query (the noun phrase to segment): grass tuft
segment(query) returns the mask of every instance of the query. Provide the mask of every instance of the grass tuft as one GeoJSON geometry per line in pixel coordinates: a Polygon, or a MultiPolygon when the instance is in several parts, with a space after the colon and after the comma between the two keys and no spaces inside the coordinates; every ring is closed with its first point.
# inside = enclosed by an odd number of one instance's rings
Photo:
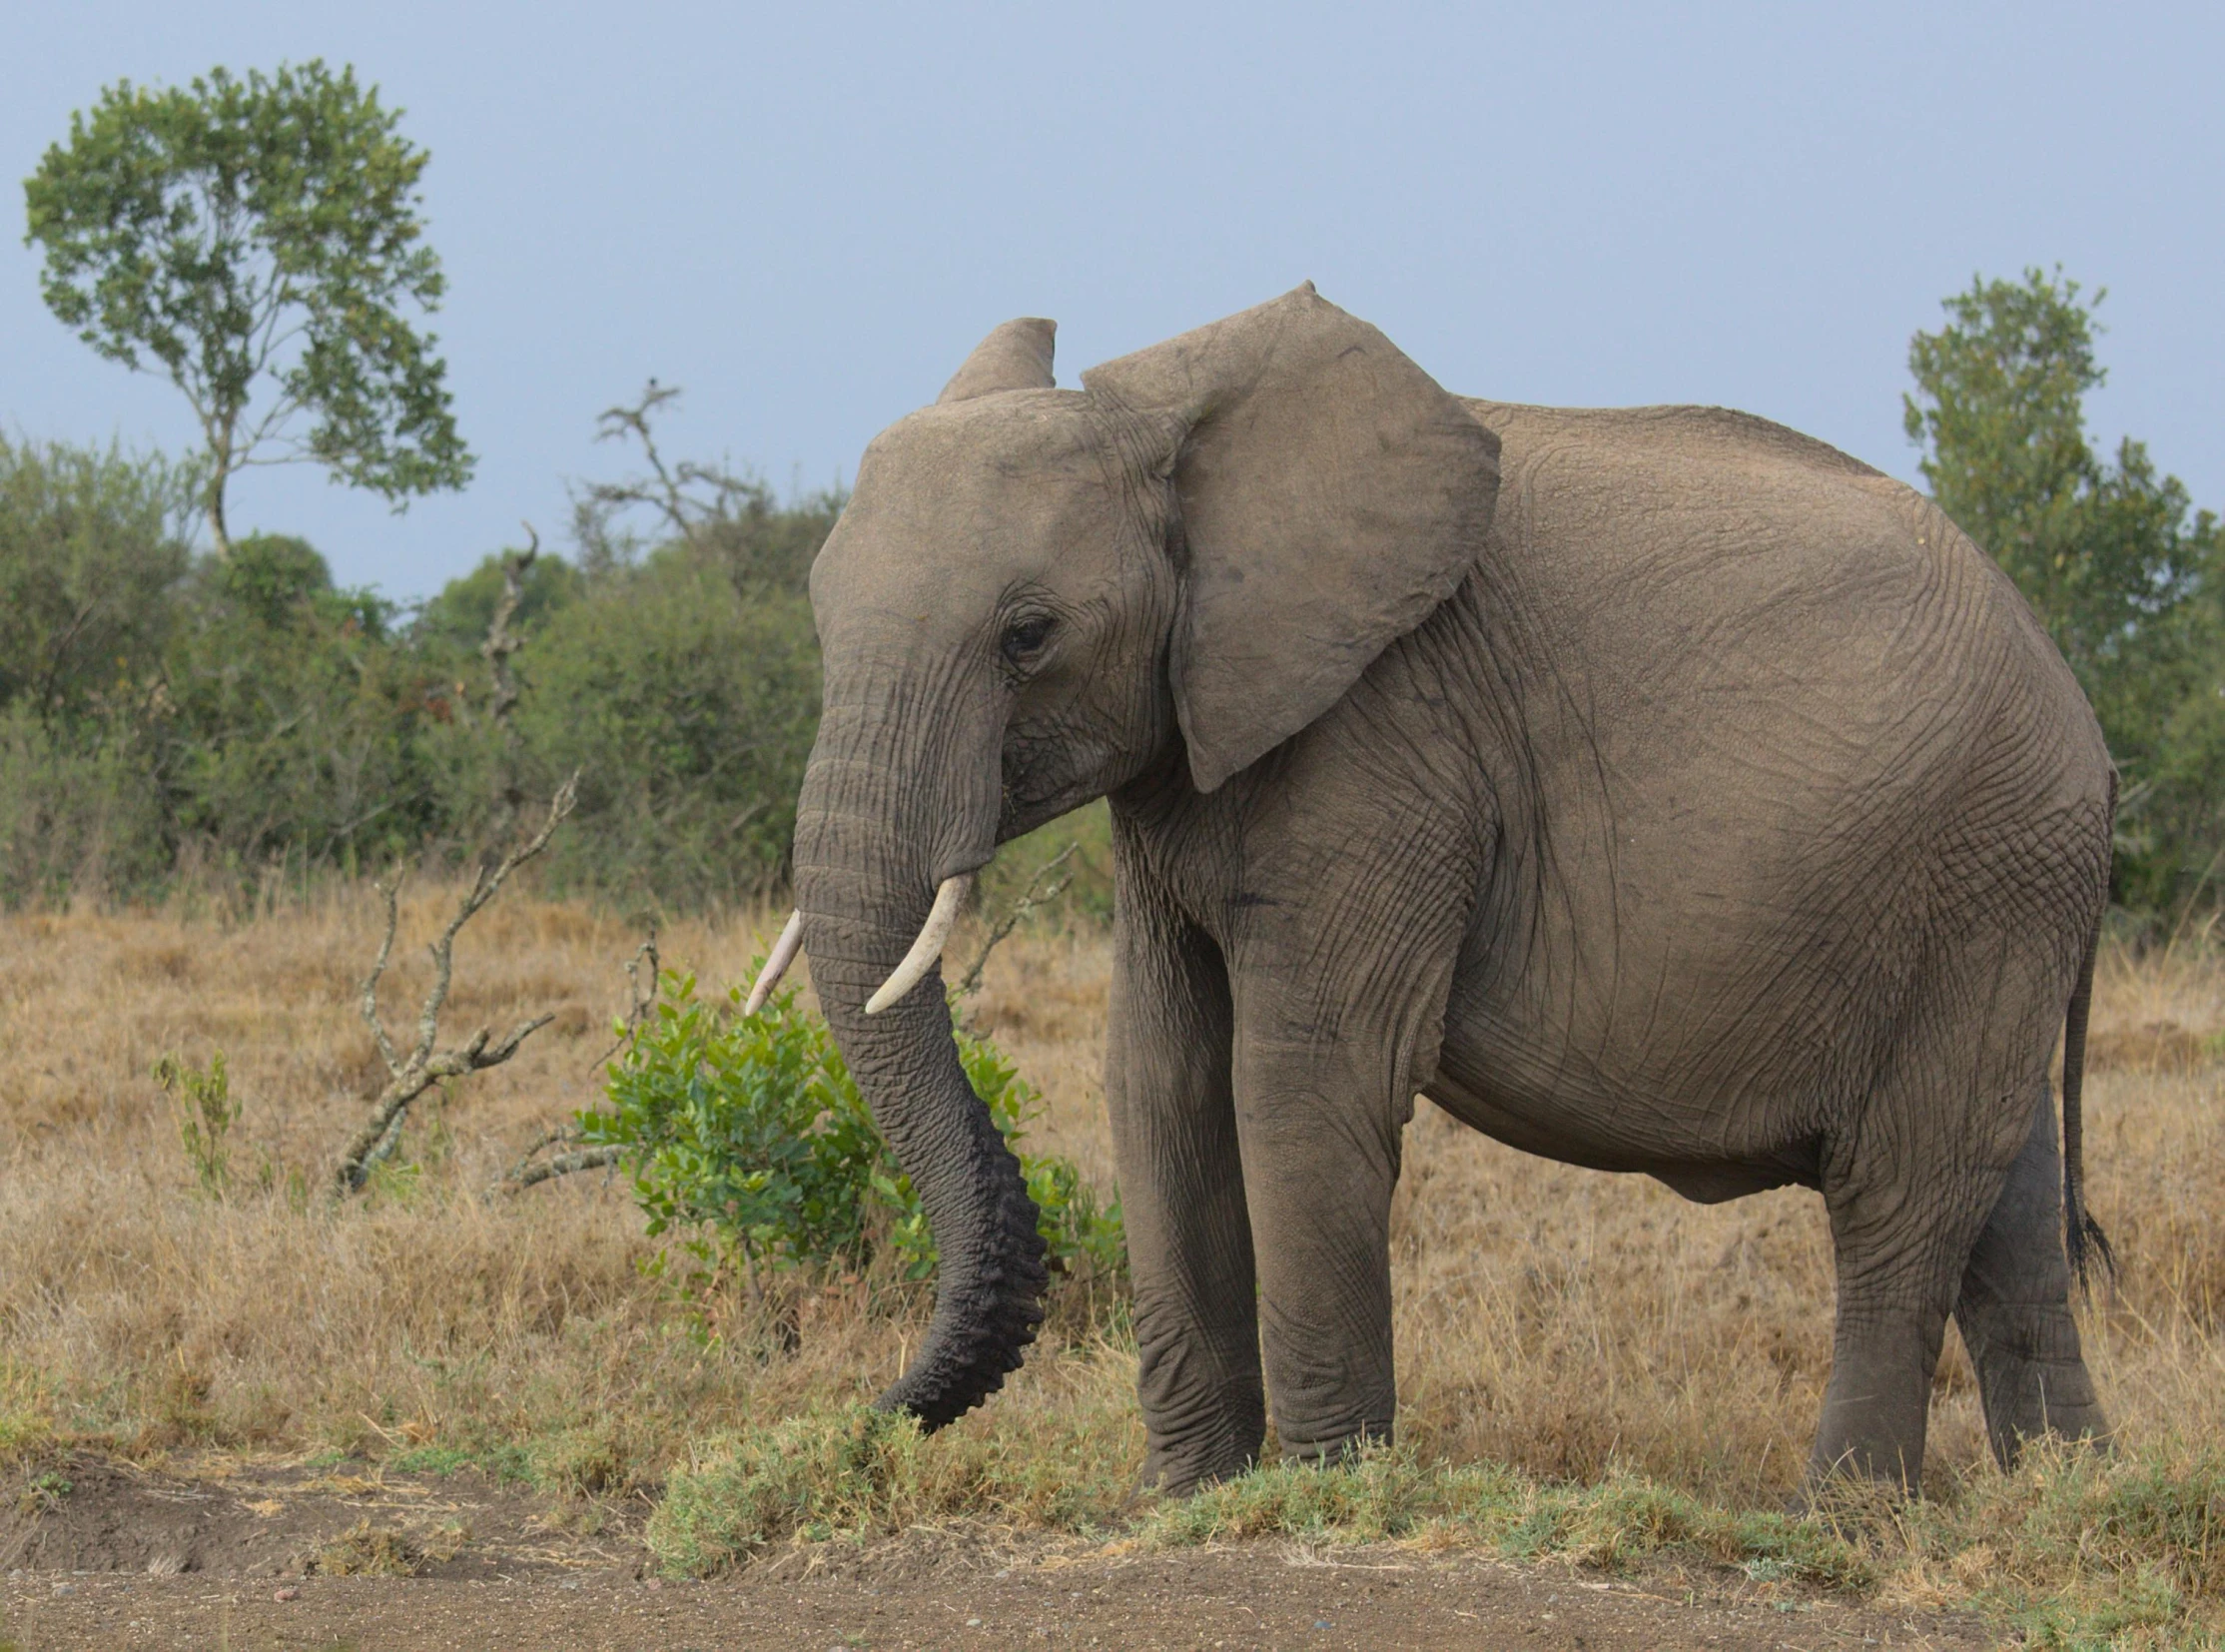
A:
{"type": "Polygon", "coordinates": [[[2212,1445],[2180,1450],[2161,1442],[2106,1454],[2054,1442],[2037,1442],[2014,1472],[1977,1477],[1959,1508],[1920,1503],[1906,1511],[1907,1567],[1941,1563],[1965,1592],[1993,1615],[2021,1626],[2034,1645],[2064,1648],[2225,1644],[2225,1455],[2212,1445]]]}
{"type": "Polygon", "coordinates": [[[406,1533],[394,1529],[374,1527],[368,1518],[318,1549],[305,1564],[306,1573],[332,1577],[414,1577],[423,1567],[423,1558],[406,1533]]]}
{"type": "Polygon", "coordinates": [[[1288,1463],[1268,1466],[1155,1509],[1140,1529],[1148,1541],[1194,1543],[1266,1536],[1345,1542],[1409,1541],[1425,1547],[1484,1546],[1518,1559],[1556,1558],[1607,1571],[1624,1571],[1643,1560],[1664,1556],[1744,1568],[1750,1577],[1803,1582],[1844,1594],[1864,1591],[1875,1579],[1874,1563],[1827,1520],[1721,1508],[1623,1469],[1594,1485],[1542,1482],[1508,1465],[1422,1463],[1406,1448],[1377,1448],[1330,1467],[1288,1463]]]}
{"type": "Polygon", "coordinates": [[[15,1360],[0,1355],[0,1469],[10,1468],[24,1458],[38,1454],[54,1438],[54,1424],[45,1384],[15,1360]]]}
{"type": "Polygon", "coordinates": [[[1103,1415],[1044,1416],[1042,1431],[1001,1429],[970,1421],[929,1438],[913,1419],[853,1404],[819,1408],[704,1443],[689,1466],[673,1471],[645,1535],[653,1556],[672,1574],[702,1576],[731,1569],[765,1548],[792,1541],[856,1540],[961,1520],[1068,1533],[1102,1530],[1131,1505],[1136,1442],[1130,1430],[1103,1415]]]}
{"type": "Polygon", "coordinates": [[[1895,1502],[1861,1487],[1842,1487],[1806,1516],[1722,1505],[1622,1468],[1593,1483],[1545,1482],[1507,1465],[1423,1462],[1408,1448],[1374,1448],[1332,1466],[1277,1462],[1174,1501],[1132,1497],[1124,1485],[1129,1458],[1074,1434],[1058,1440],[972,1429],[924,1438],[913,1421],[852,1406],[811,1411],[726,1437],[673,1477],[647,1531],[650,1549],[668,1573],[702,1577],[730,1570],[773,1548],[800,1543],[853,1541],[951,1522],[1033,1527],[1151,1547],[1280,1537],[1311,1543],[1401,1543],[1424,1549],[1462,1547],[1622,1574],[1658,1560],[1741,1575],[1752,1583],[1927,1607],[1973,1606],[2050,1648],[2215,1645],[2225,1624],[2225,1474],[2215,1456],[2123,1455],[2041,1446],[2016,1474],[1975,1477],[1960,1502],[1895,1502]]]}

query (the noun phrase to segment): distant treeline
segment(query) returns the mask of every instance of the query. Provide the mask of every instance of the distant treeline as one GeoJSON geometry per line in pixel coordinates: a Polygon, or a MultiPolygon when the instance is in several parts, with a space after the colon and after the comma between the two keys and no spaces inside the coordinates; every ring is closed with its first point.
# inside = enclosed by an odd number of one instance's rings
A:
{"type": "MultiPolygon", "coordinates": [[[[506,582],[500,555],[413,608],[335,584],[323,559],[303,540],[261,535],[197,556],[188,527],[208,496],[202,474],[161,458],[0,440],[0,902],[143,898],[192,880],[230,884],[381,868],[402,857],[457,863],[517,829],[517,814],[578,770],[580,807],[544,864],[553,886],[682,909],[769,892],[785,880],[794,801],[815,728],[820,678],[805,577],[844,500],[839,489],[782,502],[753,477],[659,453],[653,424],[679,392],[652,382],[636,403],[601,414],[600,435],[639,450],[645,470],[577,492],[568,560],[543,552],[522,572],[510,710],[485,646],[506,582]]],[[[2168,938],[2219,908],[2225,881],[2225,526],[2129,437],[2109,452],[2087,430],[2082,399],[2102,382],[2095,303],[2063,275],[2032,270],[2019,281],[1980,281],[1946,301],[1944,325],[1911,339],[1905,424],[1932,495],[2013,577],[2082,683],[2121,772],[2113,894],[2137,933],[2168,938]]],[[[1066,908],[1101,915],[1111,906],[1105,821],[1101,809],[1059,826],[991,878],[1023,891],[1041,858],[1070,843],[1066,908]]]]}
{"type": "Polygon", "coordinates": [[[458,862],[510,828],[505,797],[525,808],[579,770],[580,807],[547,856],[553,886],[682,907],[748,897],[783,880],[796,792],[815,728],[820,678],[805,575],[843,500],[833,491],[781,503],[760,483],[694,467],[660,498],[624,485],[589,489],[579,500],[571,560],[543,552],[523,571],[514,711],[498,724],[484,643],[505,579],[497,556],[418,607],[335,584],[324,558],[300,538],[238,538],[228,556],[194,553],[187,533],[200,505],[191,470],[157,457],[0,439],[0,902],[152,898],[181,876],[229,883],[382,868],[399,857],[458,862]],[[646,504],[661,526],[643,537],[622,528],[646,504]]]}

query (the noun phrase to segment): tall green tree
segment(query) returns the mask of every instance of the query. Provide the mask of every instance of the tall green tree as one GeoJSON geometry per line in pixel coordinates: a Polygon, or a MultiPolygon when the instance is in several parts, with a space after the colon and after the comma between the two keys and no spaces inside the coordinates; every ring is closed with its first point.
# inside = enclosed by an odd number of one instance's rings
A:
{"type": "Polygon", "coordinates": [[[473,463],[452,419],[444,364],[411,316],[436,310],[445,282],[424,234],[418,183],[429,156],[399,135],[399,117],[344,68],[337,76],[315,61],[238,79],[220,67],[184,89],[152,90],[119,81],[90,111],[73,114],[68,142],[52,146],[25,185],[29,243],[43,248],[42,293],[52,312],[102,355],[134,370],[163,373],[190,401],[207,449],[205,514],[219,554],[228,554],[227,487],[249,465],[312,461],[403,508],[411,495],[464,485],[473,463]]]}
{"type": "Polygon", "coordinates": [[[2216,871],[2225,839],[2225,537],[2213,512],[2195,510],[2184,483],[2159,471],[2144,443],[2126,436],[2111,457],[2096,449],[2087,427],[2082,400],[2107,378],[2096,354],[2098,290],[2088,299],[2076,281],[2034,268],[2017,281],[1980,279],[1945,302],[1946,326],[1911,339],[1908,362],[1916,389],[1904,397],[1904,429],[1922,449],[1921,471],[1938,504],[2013,577],[2076,673],[2102,725],[2123,776],[2116,889],[2121,900],[2153,910],[2197,899],[2216,871]]]}

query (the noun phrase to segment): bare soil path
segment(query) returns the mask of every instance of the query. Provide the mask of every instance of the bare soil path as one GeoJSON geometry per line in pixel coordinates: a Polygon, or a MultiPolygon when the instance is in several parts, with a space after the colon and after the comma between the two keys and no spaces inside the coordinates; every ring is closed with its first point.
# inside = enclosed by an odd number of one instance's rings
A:
{"type": "Polygon", "coordinates": [[[1719,1649],[1724,1652],[1866,1647],[1979,1648],[1995,1643],[1973,1625],[1732,1597],[1664,1598],[1659,1582],[1592,1582],[1560,1569],[1371,1549],[1339,1550],[1331,1559],[1278,1545],[1112,1557],[918,1557],[902,1542],[865,1554],[841,1575],[785,1576],[764,1568],[710,1584],[658,1584],[612,1575],[496,1581],[311,1577],[294,1586],[197,1577],[68,1579],[27,1575],[10,1579],[0,1646],[32,1652],[66,1649],[352,1652],[453,1648],[461,1652],[724,1652],[731,1648],[847,1648],[1395,1649],[1719,1649]]]}
{"type": "Polygon", "coordinates": [[[782,1553],[714,1583],[674,1583],[647,1577],[634,1503],[581,1511],[475,1475],[415,1476],[252,1464],[187,1479],[84,1458],[47,1469],[49,1496],[25,1495],[0,1512],[0,1651],[396,1652],[452,1648],[462,1652],[724,1652],[730,1648],[1036,1648],[1574,1649],[1981,1648],[1996,1642],[1974,1621],[1868,1612],[1729,1576],[1689,1576],[1665,1569],[1610,1581],[1560,1564],[1518,1565],[1462,1552],[1261,1542],[1207,1549],[1138,1551],[1080,1541],[927,1530],[863,1548],[831,1543],[782,1553]]]}

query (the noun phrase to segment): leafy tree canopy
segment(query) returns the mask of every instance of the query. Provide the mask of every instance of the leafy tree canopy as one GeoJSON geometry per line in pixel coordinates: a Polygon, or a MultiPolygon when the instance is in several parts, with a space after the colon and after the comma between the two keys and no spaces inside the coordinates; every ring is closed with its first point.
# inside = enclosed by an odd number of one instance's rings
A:
{"type": "Polygon", "coordinates": [[[25,185],[29,243],[44,248],[42,294],[53,313],[99,353],[136,371],[162,372],[187,396],[201,424],[207,453],[206,514],[220,554],[230,551],[224,503],[229,479],[247,465],[313,461],[402,507],[411,495],[464,485],[473,462],[452,421],[444,365],[404,312],[436,310],[444,285],[436,254],[423,242],[418,181],[429,156],[398,134],[398,119],[345,67],[337,76],[315,61],[239,80],[220,67],[185,89],[151,90],[120,81],[72,121],[68,142],[52,146],[25,185]]]}

